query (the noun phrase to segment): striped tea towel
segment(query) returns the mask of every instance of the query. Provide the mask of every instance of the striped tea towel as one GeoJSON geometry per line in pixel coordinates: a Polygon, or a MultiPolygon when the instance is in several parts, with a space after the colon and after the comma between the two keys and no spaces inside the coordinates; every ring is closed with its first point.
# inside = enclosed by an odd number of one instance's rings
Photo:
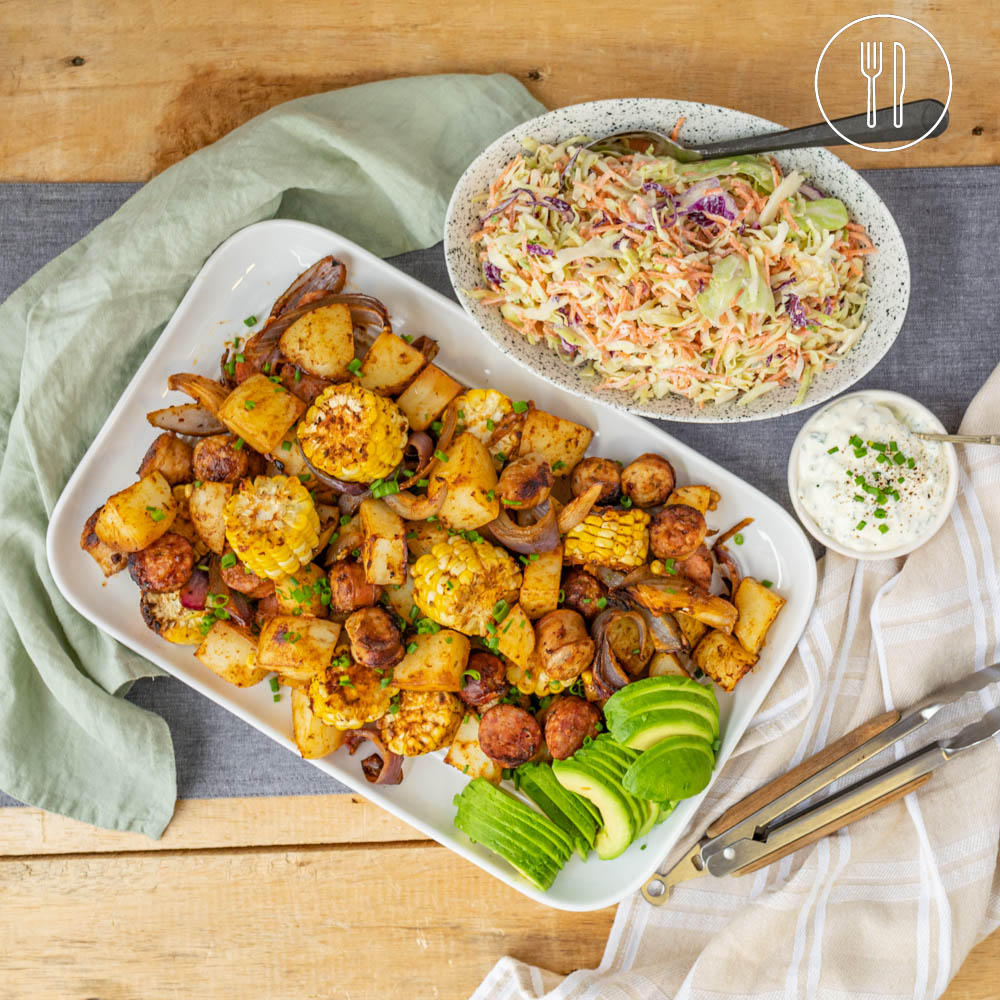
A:
{"type": "MultiPolygon", "coordinates": [[[[563,977],[502,958],[474,995],[474,1000],[663,1000],[814,998],[836,1000],[939,997],[973,946],[1000,925],[1000,739],[994,738],[943,767],[918,791],[763,870],[740,878],[700,878],[677,885],[668,903],[656,909],[637,894],[620,905],[600,967],[563,977]]],[[[959,496],[952,517],[931,542],[906,559],[864,562],[829,553],[821,563],[817,602],[802,640],[668,865],[679,859],[705,827],[729,806],[869,718],[895,707],[905,708],[942,685],[1000,659],[1000,448],[980,446],[961,449],[959,496]]],[[[961,699],[894,749],[898,757],[974,721],[1000,701],[999,685],[961,699]]],[[[1000,421],[1000,372],[998,368],[970,405],[962,425],[963,433],[995,432],[1000,421]]]]}

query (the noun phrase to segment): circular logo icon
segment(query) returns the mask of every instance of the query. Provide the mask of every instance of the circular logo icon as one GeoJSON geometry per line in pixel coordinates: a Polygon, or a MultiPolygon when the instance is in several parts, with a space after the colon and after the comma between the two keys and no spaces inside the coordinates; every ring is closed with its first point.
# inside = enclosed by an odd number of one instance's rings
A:
{"type": "Polygon", "coordinates": [[[824,46],[817,63],[814,78],[815,95],[822,117],[840,137],[855,147],[874,152],[896,152],[914,146],[932,133],[946,114],[952,95],[952,72],[947,55],[934,35],[914,20],[896,14],[873,14],[854,20],[837,31],[824,46]],[[904,125],[905,101],[931,97],[943,98],[943,109],[939,117],[924,134],[911,141],[873,146],[852,139],[839,130],[832,119],[857,113],[859,106],[866,106],[868,128],[887,124],[891,115],[892,125],[899,129],[904,125]]]}

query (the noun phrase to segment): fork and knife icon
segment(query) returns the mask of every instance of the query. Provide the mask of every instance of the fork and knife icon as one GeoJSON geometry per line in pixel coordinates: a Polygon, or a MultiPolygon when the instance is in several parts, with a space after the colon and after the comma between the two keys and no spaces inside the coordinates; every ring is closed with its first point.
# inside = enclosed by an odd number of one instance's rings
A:
{"type": "MultiPolygon", "coordinates": [[[[866,124],[869,129],[875,128],[877,124],[876,80],[882,74],[883,62],[882,58],[883,42],[861,42],[860,61],[861,74],[867,79],[867,117],[866,124]]],[[[906,76],[906,48],[901,42],[893,42],[893,124],[896,129],[903,126],[903,98],[906,76]]]]}

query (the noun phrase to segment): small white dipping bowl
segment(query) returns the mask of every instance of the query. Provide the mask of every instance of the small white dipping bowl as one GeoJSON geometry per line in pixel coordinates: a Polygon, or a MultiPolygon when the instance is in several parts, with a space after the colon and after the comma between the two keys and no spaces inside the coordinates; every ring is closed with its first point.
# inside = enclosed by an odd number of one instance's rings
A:
{"type": "Polygon", "coordinates": [[[958,463],[954,445],[943,444],[948,475],[937,514],[923,535],[897,548],[872,552],[852,549],[835,540],[822,530],[801,503],[799,496],[799,456],[806,438],[825,412],[849,398],[859,398],[874,404],[885,404],[903,416],[910,415],[921,420],[921,430],[945,433],[945,428],[934,414],[919,402],[900,393],[883,390],[864,390],[840,396],[819,409],[804,424],[793,443],[788,463],[787,482],[793,508],[801,523],[814,538],[829,549],[849,557],[864,560],[882,560],[904,556],[922,546],[934,536],[946,521],[956,500],[958,484],[958,463]]]}

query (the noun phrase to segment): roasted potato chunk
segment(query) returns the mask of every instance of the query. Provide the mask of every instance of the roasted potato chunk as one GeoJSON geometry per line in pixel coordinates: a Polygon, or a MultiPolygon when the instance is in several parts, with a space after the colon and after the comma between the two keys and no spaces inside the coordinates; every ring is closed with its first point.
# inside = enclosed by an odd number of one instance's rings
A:
{"type": "Polygon", "coordinates": [[[281,335],[280,346],[283,354],[292,362],[305,371],[323,379],[334,380],[348,376],[348,366],[353,359],[355,353],[352,318],[350,309],[345,303],[334,303],[311,310],[292,323],[281,335]]]}
{"type": "Polygon", "coordinates": [[[392,396],[399,394],[417,375],[428,361],[422,353],[391,332],[383,331],[375,340],[364,357],[358,375],[359,382],[366,388],[381,395],[392,396]]]}
{"type": "Polygon", "coordinates": [[[239,687],[247,687],[257,684],[267,676],[269,669],[257,665],[257,643],[248,630],[243,629],[228,621],[218,620],[213,625],[194,654],[198,660],[225,680],[239,687]]]}
{"type": "Polygon", "coordinates": [[[503,768],[488,757],[480,747],[478,738],[479,720],[475,714],[469,713],[464,718],[445,757],[445,762],[461,771],[470,778],[481,777],[494,784],[499,785],[502,779],[503,768]]]}
{"type": "Polygon", "coordinates": [[[291,698],[293,733],[294,739],[301,756],[305,759],[319,759],[328,755],[340,747],[344,740],[344,732],[316,717],[312,710],[312,703],[308,693],[297,689],[291,689],[291,698]]]}
{"type": "Polygon", "coordinates": [[[470,640],[463,634],[451,630],[443,629],[435,634],[418,634],[409,642],[405,655],[393,670],[393,682],[399,689],[417,691],[461,691],[463,684],[463,673],[467,667],[470,651],[470,640]]]}
{"type": "Polygon", "coordinates": [[[406,578],[407,556],[406,534],[403,521],[383,500],[369,498],[362,501],[359,512],[363,537],[360,560],[368,582],[379,585],[402,584],[406,578]]]}
{"type": "Polygon", "coordinates": [[[226,397],[219,410],[218,417],[232,433],[242,439],[252,448],[262,454],[270,453],[281,443],[289,429],[305,413],[306,405],[302,400],[262,374],[254,374],[239,385],[226,397]]]}
{"type": "Polygon", "coordinates": [[[738,682],[753,666],[757,661],[757,656],[746,651],[736,638],[714,629],[704,636],[692,653],[692,662],[725,691],[732,691],[738,682]]]}
{"type": "Polygon", "coordinates": [[[531,410],[527,415],[523,425],[519,453],[540,453],[562,475],[568,475],[582,458],[593,438],[593,430],[565,419],[539,410],[531,410]]]}
{"type": "Polygon", "coordinates": [[[666,501],[668,505],[676,505],[681,504],[693,507],[704,515],[717,507],[720,497],[716,491],[707,486],[701,485],[691,485],[675,488],[666,501]]]}
{"type": "Polygon", "coordinates": [[[739,614],[732,633],[748,653],[757,655],[765,643],[768,631],[785,603],[785,599],[751,577],[744,577],[736,591],[733,599],[739,614]]]}
{"type": "Polygon", "coordinates": [[[233,489],[233,484],[217,482],[202,482],[198,485],[194,485],[191,490],[188,503],[190,517],[196,531],[210,551],[221,555],[226,547],[225,520],[225,509],[233,489]]]}
{"type": "Polygon", "coordinates": [[[447,453],[447,460],[436,463],[430,478],[428,493],[432,496],[442,483],[447,485],[447,495],[439,514],[441,524],[446,528],[458,530],[471,530],[487,524],[499,515],[500,501],[497,495],[497,476],[491,456],[485,446],[470,433],[463,433],[452,443],[447,453]]]}
{"type": "Polygon", "coordinates": [[[708,626],[695,618],[679,610],[674,610],[673,615],[687,644],[688,648],[694,648],[708,630],[708,626]]]}
{"type": "Polygon", "coordinates": [[[95,524],[95,533],[100,540],[116,551],[131,553],[146,547],[169,531],[177,512],[178,505],[168,481],[157,469],[151,474],[110,497],[101,510],[95,524]]]}
{"type": "Polygon", "coordinates": [[[529,619],[519,604],[514,604],[497,630],[497,651],[522,669],[529,669],[536,642],[535,632],[529,619]]]}
{"type": "Polygon", "coordinates": [[[407,545],[412,561],[431,551],[434,545],[447,540],[449,531],[438,521],[431,522],[425,521],[405,521],[407,545]]]}
{"type": "Polygon", "coordinates": [[[309,681],[322,674],[333,659],[341,628],[341,624],[321,619],[279,614],[268,621],[262,627],[258,645],[258,664],[289,678],[309,681]]]}
{"type": "Polygon", "coordinates": [[[445,408],[462,390],[462,385],[433,364],[427,364],[396,401],[413,430],[425,430],[441,415],[445,408]]]}
{"type": "Polygon", "coordinates": [[[154,471],[160,471],[171,485],[189,482],[192,477],[192,446],[172,434],[166,432],[159,435],[152,443],[145,454],[137,474],[140,478],[149,475],[154,471]]]}
{"type": "Polygon", "coordinates": [[[313,563],[299,568],[294,574],[282,577],[274,582],[280,613],[286,615],[301,615],[326,619],[331,601],[331,591],[326,574],[322,568],[313,563]]]}
{"type": "Polygon", "coordinates": [[[525,614],[533,620],[557,609],[561,584],[563,557],[562,545],[550,552],[539,553],[537,559],[530,559],[524,566],[519,598],[520,605],[525,614]]]}
{"type": "Polygon", "coordinates": [[[119,572],[126,567],[128,558],[126,554],[115,549],[101,541],[96,534],[95,528],[97,520],[102,508],[98,508],[88,519],[81,535],[81,548],[94,558],[100,567],[105,577],[109,577],[119,572]]]}

